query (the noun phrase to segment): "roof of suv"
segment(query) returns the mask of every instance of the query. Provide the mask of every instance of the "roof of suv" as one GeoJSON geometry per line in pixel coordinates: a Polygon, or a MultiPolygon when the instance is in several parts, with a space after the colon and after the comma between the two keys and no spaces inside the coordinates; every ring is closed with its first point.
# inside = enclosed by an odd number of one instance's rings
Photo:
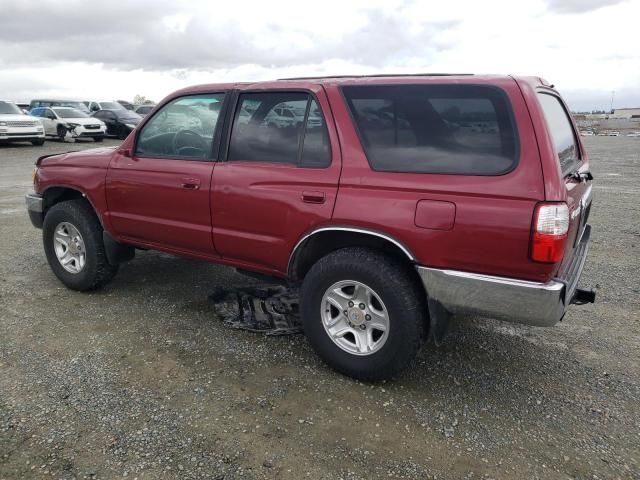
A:
{"type": "Polygon", "coordinates": [[[431,82],[435,80],[440,80],[444,83],[468,83],[489,84],[502,81],[522,80],[534,86],[539,85],[554,88],[549,83],[540,77],[534,76],[514,76],[502,74],[484,74],[480,75],[463,73],[458,74],[436,73],[418,73],[414,74],[388,74],[366,75],[345,75],[302,77],[287,78],[254,82],[234,82],[203,84],[187,87],[171,94],[169,98],[175,98],[183,95],[205,93],[217,90],[264,88],[274,89],[281,88],[304,88],[310,85],[365,85],[376,85],[431,82]]]}

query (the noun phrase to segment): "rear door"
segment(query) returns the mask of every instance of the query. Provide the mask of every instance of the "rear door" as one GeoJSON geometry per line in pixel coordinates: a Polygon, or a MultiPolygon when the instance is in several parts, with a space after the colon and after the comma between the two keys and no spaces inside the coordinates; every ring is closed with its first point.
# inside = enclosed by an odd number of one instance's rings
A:
{"type": "Polygon", "coordinates": [[[215,167],[212,202],[214,242],[217,250],[224,257],[246,264],[259,266],[267,270],[285,272],[290,251],[301,236],[314,226],[330,220],[335,200],[340,172],[340,156],[336,133],[328,119],[330,111],[323,89],[319,85],[315,89],[283,91],[279,90],[240,91],[234,107],[222,162],[215,167]],[[285,118],[282,111],[297,112],[285,118]]]}
{"type": "Polygon", "coordinates": [[[210,189],[217,148],[218,117],[226,93],[212,93],[182,96],[171,101],[158,111],[139,131],[133,151],[129,156],[116,153],[110,164],[107,185],[107,199],[111,222],[116,234],[137,243],[142,243],[205,257],[216,256],[211,233],[210,189]]]}
{"type": "Polygon", "coordinates": [[[591,204],[591,182],[587,173],[588,166],[580,145],[577,132],[565,105],[559,96],[552,92],[546,90],[538,92],[538,99],[541,105],[554,148],[566,191],[566,197],[570,215],[569,233],[565,261],[571,260],[573,250],[580,240],[585,228],[591,204]]]}

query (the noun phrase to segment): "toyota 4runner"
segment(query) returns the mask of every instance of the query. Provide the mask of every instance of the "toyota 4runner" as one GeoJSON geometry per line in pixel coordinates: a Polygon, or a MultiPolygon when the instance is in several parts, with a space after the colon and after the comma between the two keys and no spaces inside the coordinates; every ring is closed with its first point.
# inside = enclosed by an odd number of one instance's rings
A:
{"type": "Polygon", "coordinates": [[[132,259],[137,248],[159,250],[280,278],[300,287],[300,307],[304,332],[318,354],[337,371],[370,381],[395,375],[410,363],[427,334],[438,341],[451,314],[469,313],[537,326],[550,326],[561,320],[570,304],[593,301],[594,293],[576,287],[586,258],[590,231],[587,221],[593,195],[587,155],[565,103],[553,87],[538,77],[455,75],[412,75],[289,79],[259,83],[201,85],[176,92],[165,99],[118,148],[103,148],[39,158],[34,173],[34,191],[25,197],[32,223],[43,230],[44,250],[54,274],[70,289],[85,291],[101,287],[113,278],[121,262],[132,259]]]}

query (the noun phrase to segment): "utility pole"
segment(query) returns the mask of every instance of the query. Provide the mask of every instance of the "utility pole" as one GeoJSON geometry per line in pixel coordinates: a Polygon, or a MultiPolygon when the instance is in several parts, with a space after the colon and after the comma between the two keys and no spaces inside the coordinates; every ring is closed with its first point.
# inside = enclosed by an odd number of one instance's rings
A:
{"type": "Polygon", "coordinates": [[[613,105],[615,93],[615,91],[611,91],[611,97],[610,110],[610,114],[614,114],[613,105]]]}

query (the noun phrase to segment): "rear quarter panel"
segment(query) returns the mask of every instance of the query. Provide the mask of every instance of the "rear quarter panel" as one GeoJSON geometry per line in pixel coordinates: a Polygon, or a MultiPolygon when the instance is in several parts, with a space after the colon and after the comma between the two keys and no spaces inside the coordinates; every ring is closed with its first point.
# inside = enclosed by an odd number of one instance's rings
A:
{"type": "MultiPolygon", "coordinates": [[[[516,120],[520,146],[519,160],[516,168],[507,174],[499,176],[475,176],[378,172],[371,170],[338,85],[327,85],[327,89],[343,150],[343,169],[332,223],[364,227],[384,233],[403,243],[422,265],[438,268],[459,270],[545,282],[550,276],[554,266],[535,263],[529,260],[529,247],[532,216],[536,204],[545,198],[544,182],[541,172],[540,156],[531,118],[522,94],[515,81],[508,77],[486,80],[470,77],[454,81],[461,84],[489,84],[502,88],[510,99],[516,120]],[[416,207],[422,199],[455,203],[455,220],[452,229],[418,228],[415,223],[416,207]]],[[[417,83],[443,83],[442,78],[411,80],[417,83]]]]}

